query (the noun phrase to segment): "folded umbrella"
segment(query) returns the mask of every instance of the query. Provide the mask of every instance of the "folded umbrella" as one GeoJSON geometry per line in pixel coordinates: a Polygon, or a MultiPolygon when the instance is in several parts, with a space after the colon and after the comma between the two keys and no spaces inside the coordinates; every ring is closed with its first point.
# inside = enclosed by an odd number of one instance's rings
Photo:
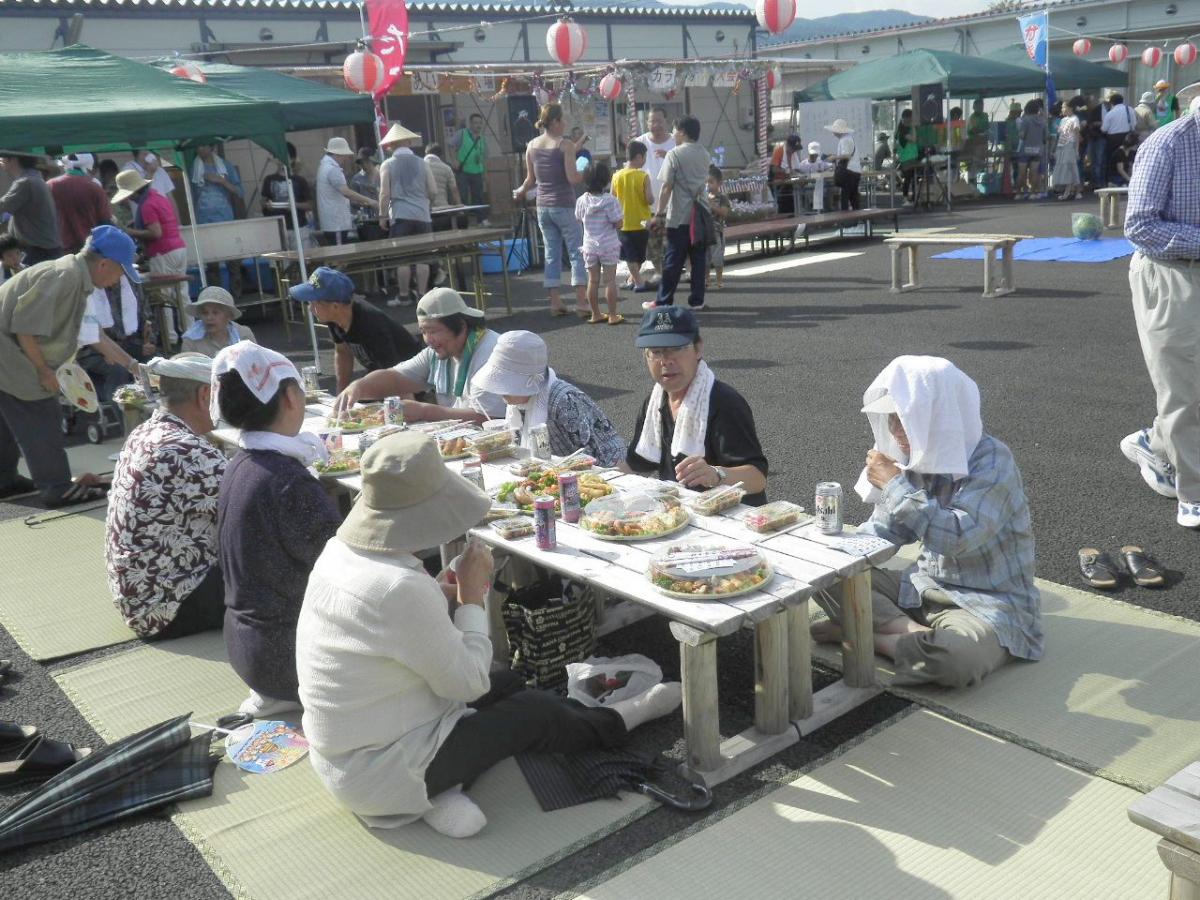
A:
{"type": "Polygon", "coordinates": [[[71,835],[178,801],[212,794],[212,774],[217,760],[210,755],[211,736],[207,733],[192,738],[188,714],[164,722],[115,742],[82,759],[0,813],[0,852],[71,835]]]}
{"type": "Polygon", "coordinates": [[[547,812],[595,800],[617,797],[620,790],[642,793],[680,810],[697,811],[711,805],[711,794],[703,784],[690,784],[692,797],[682,797],[672,794],[652,782],[665,774],[669,766],[659,753],[613,749],[598,749],[571,754],[522,753],[515,758],[542,809],[547,812]]]}

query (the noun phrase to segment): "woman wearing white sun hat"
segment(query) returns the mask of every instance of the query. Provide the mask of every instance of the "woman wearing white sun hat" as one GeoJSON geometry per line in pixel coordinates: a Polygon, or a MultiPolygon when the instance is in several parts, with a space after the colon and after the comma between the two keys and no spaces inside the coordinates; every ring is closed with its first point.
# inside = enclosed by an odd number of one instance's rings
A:
{"type": "Polygon", "coordinates": [[[355,154],[344,137],[333,137],[328,142],[316,176],[316,194],[318,221],[323,245],[338,245],[350,241],[356,233],[351,205],[351,201],[359,205],[373,206],[375,201],[354,191],[348,186],[344,167],[355,154]]]}
{"type": "Polygon", "coordinates": [[[835,163],[834,182],[841,190],[841,210],[853,209],[857,210],[861,208],[861,197],[859,191],[862,170],[860,158],[853,138],[854,131],[844,119],[838,118],[830,125],[824,127],[838,137],[837,149],[830,159],[835,163]]]}

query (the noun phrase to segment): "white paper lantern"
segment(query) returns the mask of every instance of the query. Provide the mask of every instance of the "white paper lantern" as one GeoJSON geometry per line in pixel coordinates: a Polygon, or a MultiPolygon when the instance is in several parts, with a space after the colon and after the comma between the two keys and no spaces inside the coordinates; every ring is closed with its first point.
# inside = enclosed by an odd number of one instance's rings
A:
{"type": "Polygon", "coordinates": [[[1126,45],[1118,43],[1113,45],[1109,48],[1108,55],[1111,63],[1118,65],[1124,61],[1128,55],[1128,49],[1126,45]]]}
{"type": "Polygon", "coordinates": [[[1192,42],[1186,42],[1177,46],[1174,50],[1173,56],[1176,64],[1182,67],[1191,65],[1197,60],[1198,54],[1198,49],[1192,42]]]}
{"type": "Polygon", "coordinates": [[[1162,50],[1157,47],[1148,47],[1141,53],[1141,61],[1145,66],[1153,68],[1158,66],[1162,59],[1162,50]]]}
{"type": "Polygon", "coordinates": [[[574,65],[586,52],[588,43],[586,30],[580,24],[568,19],[563,19],[551,25],[547,31],[546,42],[548,53],[563,66],[574,65]]]}
{"type": "Polygon", "coordinates": [[[1090,40],[1086,38],[1078,38],[1073,44],[1073,53],[1079,57],[1085,57],[1091,52],[1092,44],[1090,40]]]}
{"type": "Polygon", "coordinates": [[[797,9],[795,0],[757,0],[756,12],[758,23],[772,34],[779,34],[786,30],[795,20],[797,9]]]}
{"type": "Polygon", "coordinates": [[[343,64],[343,77],[348,88],[358,93],[373,95],[382,88],[386,75],[382,59],[374,53],[358,50],[347,57],[343,64]]]}
{"type": "Polygon", "coordinates": [[[604,99],[610,101],[614,101],[618,99],[622,93],[623,87],[622,81],[615,72],[609,72],[601,78],[598,87],[599,94],[604,99]]]}
{"type": "Polygon", "coordinates": [[[206,76],[199,66],[192,62],[180,61],[169,70],[172,75],[202,84],[207,82],[206,76]]]}

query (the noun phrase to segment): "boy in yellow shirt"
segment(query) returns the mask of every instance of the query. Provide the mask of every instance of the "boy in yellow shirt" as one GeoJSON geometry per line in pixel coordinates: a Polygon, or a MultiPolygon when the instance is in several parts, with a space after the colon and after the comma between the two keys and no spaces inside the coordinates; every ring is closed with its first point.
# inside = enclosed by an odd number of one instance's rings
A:
{"type": "Polygon", "coordinates": [[[642,281],[641,268],[646,258],[649,235],[645,223],[651,216],[651,205],[653,201],[650,177],[643,169],[646,160],[647,148],[643,143],[632,139],[627,146],[627,163],[613,175],[610,188],[612,195],[621,203],[623,218],[618,236],[620,244],[620,259],[626,261],[631,279],[623,287],[632,287],[635,293],[643,293],[655,291],[658,285],[642,281]]]}

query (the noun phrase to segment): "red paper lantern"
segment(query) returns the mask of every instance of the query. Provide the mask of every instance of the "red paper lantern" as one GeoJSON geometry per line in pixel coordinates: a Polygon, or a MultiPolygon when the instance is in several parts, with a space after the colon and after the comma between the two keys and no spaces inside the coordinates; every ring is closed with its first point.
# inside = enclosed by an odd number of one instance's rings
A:
{"type": "Polygon", "coordinates": [[[756,14],[759,24],[773,34],[779,34],[786,30],[795,20],[797,9],[795,0],[757,0],[756,14]]]}
{"type": "Polygon", "coordinates": [[[767,70],[765,77],[768,91],[773,90],[782,85],[782,73],[780,69],[776,67],[772,67],[767,70]]]}
{"type": "Polygon", "coordinates": [[[348,88],[358,93],[372,95],[381,90],[386,78],[386,74],[383,61],[378,55],[362,50],[358,50],[346,57],[343,66],[344,81],[348,88]]]}
{"type": "Polygon", "coordinates": [[[1186,42],[1177,46],[1174,50],[1173,56],[1176,64],[1182,67],[1191,65],[1197,60],[1198,54],[1198,50],[1196,46],[1190,42],[1186,42]]]}
{"type": "Polygon", "coordinates": [[[1148,47],[1141,53],[1141,61],[1145,66],[1153,68],[1158,66],[1162,59],[1162,49],[1155,47],[1148,47]]]}
{"type": "Polygon", "coordinates": [[[579,24],[569,19],[563,19],[549,26],[546,37],[546,43],[549,54],[564,66],[571,66],[586,54],[588,42],[586,30],[579,24]]]}
{"type": "Polygon", "coordinates": [[[1092,44],[1090,40],[1086,38],[1078,38],[1073,45],[1073,53],[1079,57],[1085,57],[1091,52],[1092,44]]]}
{"type": "Polygon", "coordinates": [[[601,78],[598,87],[599,94],[604,99],[610,101],[616,101],[620,96],[623,89],[623,85],[621,80],[615,72],[609,72],[601,78]]]}
{"type": "Polygon", "coordinates": [[[1110,60],[1114,65],[1118,65],[1124,61],[1128,55],[1128,49],[1126,45],[1118,43],[1111,46],[1108,52],[1108,56],[1110,60]]]}
{"type": "Polygon", "coordinates": [[[191,62],[179,62],[169,70],[172,75],[199,83],[207,83],[206,76],[199,66],[191,62]]]}

